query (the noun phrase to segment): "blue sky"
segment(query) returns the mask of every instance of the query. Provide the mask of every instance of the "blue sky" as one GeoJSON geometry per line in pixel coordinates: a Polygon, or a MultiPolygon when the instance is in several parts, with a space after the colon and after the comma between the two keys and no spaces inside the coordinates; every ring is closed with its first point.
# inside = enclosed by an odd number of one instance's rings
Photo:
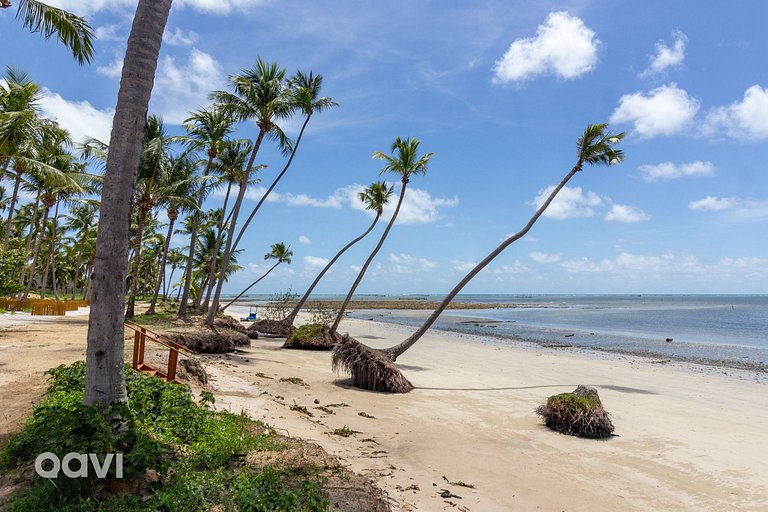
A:
{"type": "MultiPolygon", "coordinates": [[[[510,247],[466,288],[464,293],[765,293],[768,288],[768,168],[768,69],[766,65],[768,3],[758,0],[740,2],[737,9],[725,2],[473,1],[376,2],[372,1],[176,0],[169,20],[151,107],[174,132],[188,111],[206,105],[209,91],[226,88],[226,77],[252,65],[259,56],[289,70],[310,70],[325,76],[324,91],[341,105],[312,119],[293,166],[249,229],[240,262],[246,266],[224,289],[236,293],[269,268],[262,258],[271,244],[282,240],[294,248],[294,264],[280,268],[253,292],[303,291],[327,258],[368,226],[370,219],[354,200],[356,190],[377,180],[381,162],[370,159],[374,150],[386,151],[395,136],[419,137],[423,150],[436,152],[426,176],[414,177],[407,191],[405,208],[358,293],[444,293],[508,234],[521,229],[535,209],[537,198],[562,179],[575,162],[575,140],[588,123],[609,122],[614,131],[626,131],[624,164],[609,168],[589,168],[577,175],[527,237],[510,247]]],[[[62,47],[24,32],[9,12],[0,13],[0,37],[6,43],[5,64],[24,69],[47,90],[43,108],[78,138],[88,134],[108,141],[122,58],[135,0],[49,0],[87,17],[99,36],[94,64],[79,68],[62,47]]],[[[344,293],[383,229],[383,225],[343,257],[317,290],[321,293],[344,293]]],[[[261,152],[262,182],[269,184],[284,162],[272,147],[261,152]]],[[[244,123],[237,135],[252,138],[256,127],[244,123]]],[[[251,206],[261,193],[257,186],[249,192],[251,206]]],[[[290,134],[296,132],[299,120],[284,125],[290,134]]]]}

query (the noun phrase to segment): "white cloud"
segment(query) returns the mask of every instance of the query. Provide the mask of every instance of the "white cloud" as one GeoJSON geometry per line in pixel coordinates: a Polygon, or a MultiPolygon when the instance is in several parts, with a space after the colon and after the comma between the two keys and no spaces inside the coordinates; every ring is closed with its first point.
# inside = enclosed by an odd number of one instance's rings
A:
{"type": "Polygon", "coordinates": [[[634,132],[641,137],[649,138],[661,135],[670,135],[678,133],[687,127],[691,123],[699,108],[699,102],[695,99],[690,97],[685,90],[678,88],[677,84],[671,83],[652,90],[647,94],[640,92],[625,95],[620,98],[618,106],[609,119],[611,123],[633,123],[634,132]]]}
{"type": "Polygon", "coordinates": [[[529,257],[534,261],[540,263],[552,263],[559,262],[562,258],[560,254],[552,254],[541,252],[530,252],[529,257]]]}
{"type": "Polygon", "coordinates": [[[314,270],[318,270],[323,268],[327,265],[330,260],[326,258],[321,257],[309,256],[304,256],[303,260],[305,265],[309,269],[314,270]]]}
{"type": "Polygon", "coordinates": [[[687,40],[687,36],[683,33],[679,31],[673,32],[674,42],[671,47],[662,41],[656,42],[656,54],[650,58],[650,64],[648,68],[640,74],[640,77],[646,77],[658,74],[669,68],[679,66],[683,63],[685,56],[685,51],[687,40]]]}
{"type": "Polygon", "coordinates": [[[493,70],[495,74],[492,82],[500,83],[520,82],[538,75],[553,74],[566,79],[576,78],[594,69],[597,63],[597,53],[600,42],[595,33],[584,24],[582,20],[563,11],[551,12],[544,24],[539,26],[535,37],[515,40],[500,60],[496,61],[493,70]]]}
{"type": "Polygon", "coordinates": [[[97,66],[97,73],[101,74],[110,78],[120,78],[122,70],[123,64],[123,58],[119,58],[106,66],[97,66]]]}
{"type": "Polygon", "coordinates": [[[604,220],[611,222],[632,223],[650,220],[650,215],[636,207],[630,205],[612,204],[611,210],[605,215],[604,220]]]}
{"type": "MultiPolygon", "coordinates": [[[[450,199],[444,198],[434,197],[426,190],[415,188],[410,188],[406,190],[406,195],[397,218],[396,224],[425,224],[434,222],[440,218],[439,207],[453,207],[458,205],[460,200],[456,197],[450,199]]],[[[394,212],[398,198],[393,197],[391,201],[386,205],[382,216],[384,220],[389,220],[394,212]]]]}
{"type": "Polygon", "coordinates": [[[198,39],[198,34],[192,31],[185,32],[177,26],[171,33],[167,28],[163,35],[163,43],[173,46],[190,46],[196,43],[198,39]]]}
{"type": "Polygon", "coordinates": [[[705,122],[703,130],[706,135],[713,135],[723,132],[728,136],[737,140],[760,141],[768,139],[768,88],[763,88],[758,85],[753,85],[747,89],[742,100],[725,107],[719,107],[710,112],[705,122]]]}
{"type": "Polygon", "coordinates": [[[71,138],[76,142],[81,142],[90,137],[96,138],[108,144],[112,127],[112,119],[114,115],[114,109],[99,110],[87,101],[70,101],[46,88],[42,88],[42,98],[40,102],[40,108],[45,116],[54,118],[62,127],[69,131],[71,138]]]}
{"type": "Polygon", "coordinates": [[[470,271],[477,266],[477,262],[473,262],[458,260],[451,260],[450,264],[453,270],[461,272],[466,273],[470,271]]]}
{"type": "Polygon", "coordinates": [[[437,262],[423,258],[416,257],[403,253],[396,254],[390,253],[387,260],[392,264],[389,270],[392,272],[399,274],[411,274],[419,272],[423,272],[432,270],[437,267],[437,262]]]}
{"type": "MultiPolygon", "coordinates": [[[[246,11],[267,2],[269,0],[174,0],[173,8],[179,8],[188,7],[201,12],[220,15],[227,14],[233,11],[246,11]]],[[[121,11],[134,10],[137,4],[137,0],[47,0],[51,5],[69,10],[80,15],[86,15],[105,10],[121,11]]]]}
{"type": "Polygon", "coordinates": [[[259,5],[265,4],[268,0],[174,0],[174,7],[190,7],[199,11],[215,14],[227,14],[233,11],[246,11],[259,5]]]}
{"type": "Polygon", "coordinates": [[[178,63],[174,57],[167,56],[160,60],[157,73],[150,111],[161,114],[164,120],[172,124],[179,124],[189,116],[189,112],[209,103],[207,96],[211,90],[224,88],[224,76],[218,62],[208,53],[192,48],[187,57],[186,62],[178,63]]]}
{"type": "Polygon", "coordinates": [[[124,25],[118,24],[111,24],[109,25],[99,26],[94,29],[95,38],[99,41],[127,41],[127,33],[123,34],[117,32],[122,29],[124,25]]]}
{"type": "Polygon", "coordinates": [[[298,238],[299,243],[307,245],[311,244],[311,240],[307,237],[304,235],[300,235],[298,238]]]}
{"type": "Polygon", "coordinates": [[[717,277],[743,277],[747,274],[756,275],[768,275],[768,260],[755,257],[727,257],[711,263],[702,262],[699,258],[689,255],[679,255],[669,252],[658,255],[639,255],[622,252],[613,258],[594,261],[588,258],[579,258],[561,262],[562,268],[571,274],[587,274],[610,273],[619,275],[626,280],[647,279],[651,277],[670,276],[683,274],[705,276],[709,279],[717,277]]]}
{"type": "MultiPolygon", "coordinates": [[[[572,187],[565,186],[557,195],[543,215],[545,217],[560,220],[575,218],[592,217],[595,213],[594,208],[600,206],[604,205],[604,201],[596,194],[590,191],[584,192],[581,187],[572,187]]],[[[534,206],[538,208],[544,203],[555,187],[554,185],[540,191],[533,201],[534,206]]]]}
{"type": "Polygon", "coordinates": [[[718,212],[724,214],[727,219],[738,221],[755,221],[768,219],[768,200],[759,200],[736,197],[722,197],[708,196],[702,199],[690,202],[688,207],[691,211],[710,212],[718,212]]]}
{"type": "Polygon", "coordinates": [[[521,262],[516,259],[512,264],[497,266],[499,267],[495,267],[490,271],[494,274],[518,274],[529,273],[530,269],[521,262]]]}
{"type": "Polygon", "coordinates": [[[652,182],[664,181],[687,176],[709,176],[713,175],[715,171],[714,163],[697,160],[689,163],[676,164],[672,162],[665,162],[657,164],[640,165],[639,169],[642,174],[645,181],[652,182]]]}

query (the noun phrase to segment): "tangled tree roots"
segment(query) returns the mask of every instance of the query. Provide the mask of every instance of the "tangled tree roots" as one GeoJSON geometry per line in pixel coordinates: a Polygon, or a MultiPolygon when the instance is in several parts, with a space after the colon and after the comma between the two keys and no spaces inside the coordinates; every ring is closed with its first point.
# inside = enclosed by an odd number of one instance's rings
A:
{"type": "Polygon", "coordinates": [[[293,333],[294,329],[293,325],[285,320],[262,319],[252,324],[247,329],[249,336],[252,332],[265,334],[280,337],[288,337],[293,333]]]}
{"type": "Polygon", "coordinates": [[[215,317],[214,324],[215,328],[221,328],[230,329],[239,332],[243,334],[247,334],[246,328],[235,318],[231,316],[227,315],[224,315],[215,317]]]}
{"type": "Polygon", "coordinates": [[[380,351],[370,348],[355,340],[348,335],[344,335],[334,348],[332,355],[332,367],[334,371],[342,370],[351,374],[354,386],[367,390],[400,393],[410,392],[414,387],[396,367],[393,362],[380,351]]]}
{"type": "Polygon", "coordinates": [[[596,389],[588,386],[579,385],[573,392],[560,394],[549,397],[546,404],[538,407],[535,412],[542,416],[547,427],[564,434],[593,439],[610,437],[615,429],[608,412],[604,409],[596,389]]]}
{"type": "Polygon", "coordinates": [[[337,333],[331,333],[327,325],[320,324],[307,324],[299,327],[287,338],[282,348],[306,350],[332,350],[335,345],[341,340],[341,336],[337,333]]]}
{"type": "Polygon", "coordinates": [[[211,329],[205,326],[200,326],[193,329],[168,331],[161,333],[166,337],[188,348],[194,352],[203,353],[226,353],[235,351],[237,348],[250,346],[251,342],[247,335],[240,332],[229,329],[211,329]]]}

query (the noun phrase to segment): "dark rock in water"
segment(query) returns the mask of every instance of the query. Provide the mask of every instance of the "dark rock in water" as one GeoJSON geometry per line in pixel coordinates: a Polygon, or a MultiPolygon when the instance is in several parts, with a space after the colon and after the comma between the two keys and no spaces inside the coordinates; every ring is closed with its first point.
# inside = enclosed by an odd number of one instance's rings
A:
{"type": "Polygon", "coordinates": [[[664,341],[669,342],[673,342],[673,338],[669,337],[664,341]]]}
{"type": "Polygon", "coordinates": [[[614,427],[608,413],[603,407],[597,391],[594,387],[579,385],[573,392],[550,396],[545,404],[536,409],[536,413],[542,416],[547,427],[564,434],[572,435],[585,438],[604,438],[613,435],[614,427]]]}

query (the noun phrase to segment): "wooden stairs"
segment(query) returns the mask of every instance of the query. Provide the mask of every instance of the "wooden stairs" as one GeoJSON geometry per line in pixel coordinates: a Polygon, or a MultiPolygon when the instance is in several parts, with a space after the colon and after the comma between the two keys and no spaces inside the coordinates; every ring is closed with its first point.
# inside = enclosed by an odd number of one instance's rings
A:
{"type": "Polygon", "coordinates": [[[125,327],[134,331],[134,340],[132,364],[133,369],[144,372],[170,382],[180,383],[176,378],[176,372],[178,363],[179,351],[187,355],[193,355],[190,350],[176,342],[143,326],[129,321],[125,321],[125,327]],[[145,362],[145,354],[147,342],[155,343],[169,349],[167,367],[164,371],[145,362]]]}

